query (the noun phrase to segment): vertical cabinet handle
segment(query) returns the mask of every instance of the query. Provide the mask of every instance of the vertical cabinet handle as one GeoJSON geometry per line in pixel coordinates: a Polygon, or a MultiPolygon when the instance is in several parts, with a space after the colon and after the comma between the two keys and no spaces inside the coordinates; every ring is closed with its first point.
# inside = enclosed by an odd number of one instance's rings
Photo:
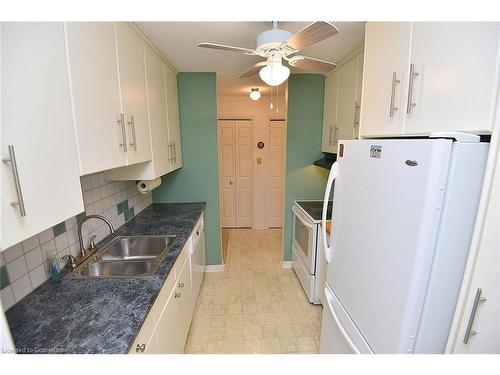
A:
{"type": "Polygon", "coordinates": [[[414,79],[419,76],[419,72],[415,72],[415,68],[414,64],[411,64],[410,66],[409,87],[407,103],[407,111],[406,109],[407,114],[411,114],[412,110],[416,105],[416,104],[413,100],[413,95],[414,79]]]}
{"type": "Polygon", "coordinates": [[[146,345],[144,344],[137,344],[136,349],[137,354],[139,352],[144,352],[145,350],[146,345]]]}
{"type": "Polygon", "coordinates": [[[122,113],[120,114],[120,118],[117,122],[120,127],[121,127],[122,141],[123,142],[118,145],[125,151],[123,152],[127,152],[126,134],[125,129],[125,123],[124,114],[122,113]]]}
{"type": "Polygon", "coordinates": [[[333,144],[335,145],[337,142],[338,141],[337,136],[337,132],[339,128],[335,122],[333,129],[333,144]]]}
{"type": "Polygon", "coordinates": [[[168,161],[172,161],[173,160],[172,153],[172,144],[170,141],[167,146],[168,150],[168,157],[169,155],[168,161]]]}
{"type": "Polygon", "coordinates": [[[392,119],[394,117],[394,113],[399,110],[399,108],[395,106],[395,95],[396,87],[400,82],[401,81],[397,79],[397,73],[393,71],[392,78],[391,93],[390,108],[390,112],[389,117],[392,119]]]}
{"type": "Polygon", "coordinates": [[[175,141],[171,142],[173,143],[173,156],[174,162],[177,162],[176,155],[176,145],[175,141]]]}
{"type": "Polygon", "coordinates": [[[354,111],[353,130],[353,139],[358,139],[358,135],[356,130],[359,125],[359,120],[357,116],[358,115],[358,111],[360,108],[360,106],[357,101],[354,104],[354,111]]]}
{"type": "Polygon", "coordinates": [[[3,162],[8,163],[10,162],[17,196],[18,201],[12,201],[11,204],[13,206],[18,206],[20,211],[20,216],[25,218],[26,213],[19,177],[17,164],[15,155],[14,146],[12,145],[8,145],[9,158],[3,159],[3,162]]]}
{"type": "Polygon", "coordinates": [[[135,130],[135,119],[134,115],[131,115],[130,118],[130,122],[129,120],[128,124],[130,127],[132,135],[132,141],[130,144],[131,147],[133,147],[134,151],[137,151],[136,128],[135,130]]]}
{"type": "Polygon", "coordinates": [[[475,335],[477,333],[476,331],[472,329],[473,324],[477,309],[479,302],[483,302],[486,301],[486,297],[481,297],[482,292],[482,288],[478,288],[476,292],[476,293],[468,323],[463,341],[464,344],[467,344],[469,339],[471,335],[475,335]]]}
{"type": "Polygon", "coordinates": [[[329,145],[332,145],[333,142],[332,139],[333,126],[330,126],[329,131],[329,145]]]}

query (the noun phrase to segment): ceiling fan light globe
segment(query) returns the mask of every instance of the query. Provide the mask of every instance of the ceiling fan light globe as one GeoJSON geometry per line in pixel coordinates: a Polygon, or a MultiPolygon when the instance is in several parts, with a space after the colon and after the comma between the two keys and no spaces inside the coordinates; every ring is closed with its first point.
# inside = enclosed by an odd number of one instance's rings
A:
{"type": "Polygon", "coordinates": [[[259,71],[259,75],[262,80],[267,84],[271,86],[277,86],[281,84],[287,80],[289,76],[290,72],[289,68],[281,64],[271,63],[264,67],[259,71]]]}
{"type": "Polygon", "coordinates": [[[261,93],[257,90],[252,90],[250,93],[250,98],[255,101],[259,100],[261,97],[261,93]]]}

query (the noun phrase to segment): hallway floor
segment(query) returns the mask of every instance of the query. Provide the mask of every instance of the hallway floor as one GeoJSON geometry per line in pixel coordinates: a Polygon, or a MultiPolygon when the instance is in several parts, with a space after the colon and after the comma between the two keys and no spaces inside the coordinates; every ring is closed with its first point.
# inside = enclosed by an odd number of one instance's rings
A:
{"type": "Polygon", "coordinates": [[[321,325],[322,307],[309,304],[293,269],[285,269],[281,268],[282,248],[282,229],[261,230],[245,229],[235,229],[229,231],[227,258],[224,272],[205,273],[190,331],[184,353],[231,353],[235,354],[252,353],[318,353],[319,338],[321,325]]]}

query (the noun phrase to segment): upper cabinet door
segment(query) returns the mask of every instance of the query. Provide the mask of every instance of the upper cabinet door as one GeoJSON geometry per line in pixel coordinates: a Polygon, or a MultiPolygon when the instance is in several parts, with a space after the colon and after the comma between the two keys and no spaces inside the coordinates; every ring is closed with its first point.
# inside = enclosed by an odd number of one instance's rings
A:
{"type": "Polygon", "coordinates": [[[415,22],[413,26],[412,39],[412,47],[410,63],[413,68],[413,85],[408,85],[410,99],[405,102],[403,111],[407,114],[405,133],[409,135],[419,135],[439,131],[458,131],[484,133],[491,132],[498,84],[498,55],[499,23],[415,22]]]}
{"type": "Polygon", "coordinates": [[[337,127],[337,111],[338,89],[338,74],[334,72],[326,78],[325,83],[324,106],[323,120],[322,147],[322,152],[335,153],[336,151],[334,137],[335,128],[337,127]]]}
{"type": "Polygon", "coordinates": [[[126,23],[116,23],[116,30],[118,67],[122,108],[125,118],[127,137],[127,164],[129,165],[151,160],[151,144],[149,130],[146,87],[145,56],[145,48],[144,41],[132,27],[126,23]]]}
{"type": "Polygon", "coordinates": [[[122,126],[119,122],[121,112],[116,54],[115,27],[114,23],[83,23],[66,23],[66,33],[73,104],[81,173],[83,175],[125,165],[125,135],[122,131],[122,126]]]}
{"type": "Polygon", "coordinates": [[[357,109],[358,105],[357,101],[358,77],[358,56],[350,61],[337,72],[338,76],[338,88],[337,125],[334,134],[334,140],[335,152],[337,152],[337,145],[339,140],[344,140],[353,139],[356,126],[357,109]]]}
{"type": "Polygon", "coordinates": [[[153,178],[163,175],[171,171],[170,160],[171,158],[170,153],[172,152],[169,147],[168,129],[167,106],[164,63],[160,57],[150,48],[146,47],[146,70],[148,101],[149,122],[150,134],[152,148],[153,178]]]}
{"type": "Polygon", "coordinates": [[[16,161],[15,166],[12,160],[3,162],[1,168],[2,208],[2,249],[9,247],[79,213],[84,210],[80,184],[79,171],[71,106],[63,23],[3,23],[1,32],[2,80],[2,115],[1,119],[2,159],[8,159],[14,156],[16,161]],[[20,206],[9,204],[20,200],[21,196],[24,203],[25,216],[21,216],[20,206]]]}
{"type": "Polygon", "coordinates": [[[165,66],[165,74],[167,94],[167,108],[168,116],[169,138],[171,153],[171,171],[182,167],[181,135],[179,121],[178,99],[177,80],[177,74],[166,65],[165,66]]]}
{"type": "Polygon", "coordinates": [[[362,104],[360,122],[360,132],[362,136],[385,136],[389,135],[396,136],[404,133],[404,120],[410,53],[411,31],[412,27],[411,23],[373,23],[369,22],[366,26],[366,30],[362,92],[362,104]]]}

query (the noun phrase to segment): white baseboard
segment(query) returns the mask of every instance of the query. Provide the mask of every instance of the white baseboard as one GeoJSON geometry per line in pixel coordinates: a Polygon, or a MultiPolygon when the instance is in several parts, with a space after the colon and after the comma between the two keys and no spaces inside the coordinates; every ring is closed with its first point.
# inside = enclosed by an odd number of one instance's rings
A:
{"type": "Polygon", "coordinates": [[[292,268],[292,261],[283,261],[281,262],[282,268],[288,269],[286,268],[292,268]]]}
{"type": "Polygon", "coordinates": [[[206,265],[205,272],[224,272],[225,265],[223,264],[221,265],[206,265]]]}

